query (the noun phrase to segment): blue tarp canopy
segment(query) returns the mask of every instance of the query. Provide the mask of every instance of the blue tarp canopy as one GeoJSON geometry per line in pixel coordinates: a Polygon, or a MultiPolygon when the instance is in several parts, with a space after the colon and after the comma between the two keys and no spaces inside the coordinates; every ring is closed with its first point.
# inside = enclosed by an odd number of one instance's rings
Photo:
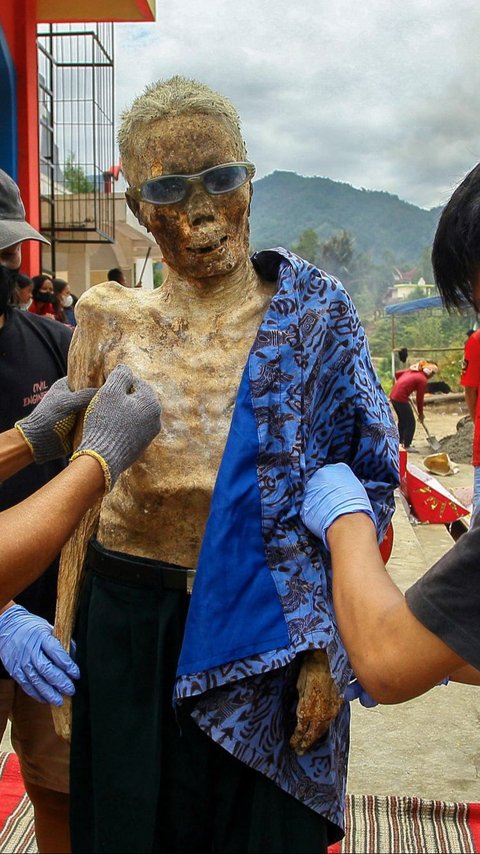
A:
{"type": "Polygon", "coordinates": [[[442,301],[440,296],[427,297],[408,301],[403,301],[399,303],[386,306],[384,310],[385,315],[402,315],[412,313],[421,310],[442,307],[442,301]]]}

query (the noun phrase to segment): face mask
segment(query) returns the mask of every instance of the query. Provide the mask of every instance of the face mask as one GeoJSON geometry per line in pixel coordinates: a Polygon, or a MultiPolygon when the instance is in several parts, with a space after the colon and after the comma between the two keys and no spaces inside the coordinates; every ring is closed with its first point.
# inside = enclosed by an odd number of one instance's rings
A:
{"type": "Polygon", "coordinates": [[[14,292],[18,270],[10,269],[0,264],[0,316],[4,314],[7,307],[11,301],[14,292]]]}
{"type": "Polygon", "coordinates": [[[27,303],[20,303],[18,306],[19,309],[24,311],[28,311],[33,301],[32,298],[30,298],[27,303]]]}
{"type": "Polygon", "coordinates": [[[54,303],[55,299],[53,293],[49,292],[38,292],[35,297],[35,301],[43,303],[54,303]]]}
{"type": "Polygon", "coordinates": [[[73,302],[73,298],[71,294],[61,298],[61,303],[64,308],[68,308],[72,306],[73,302]]]}

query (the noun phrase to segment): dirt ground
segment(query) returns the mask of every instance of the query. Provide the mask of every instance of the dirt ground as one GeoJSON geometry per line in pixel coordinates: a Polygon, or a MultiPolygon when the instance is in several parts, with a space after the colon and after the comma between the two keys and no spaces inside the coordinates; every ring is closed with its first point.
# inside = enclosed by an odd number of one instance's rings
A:
{"type": "MultiPolygon", "coordinates": [[[[453,463],[471,464],[472,458],[473,430],[473,424],[468,416],[465,404],[462,400],[449,402],[434,404],[425,403],[425,423],[430,434],[439,440],[443,452],[447,453],[453,463]]],[[[427,436],[421,424],[417,424],[414,440],[414,444],[421,453],[430,453],[427,436]]]]}
{"type": "Polygon", "coordinates": [[[473,423],[469,417],[465,417],[460,419],[457,424],[455,433],[439,440],[443,451],[447,453],[452,460],[458,463],[471,463],[472,457],[473,432],[473,423]]]}

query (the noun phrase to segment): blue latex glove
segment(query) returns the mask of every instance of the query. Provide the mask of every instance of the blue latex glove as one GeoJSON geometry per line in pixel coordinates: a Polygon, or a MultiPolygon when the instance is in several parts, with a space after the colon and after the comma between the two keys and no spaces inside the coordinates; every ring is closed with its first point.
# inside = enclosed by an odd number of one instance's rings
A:
{"type": "Polygon", "coordinates": [[[350,702],[356,699],[366,708],[372,708],[378,705],[378,704],[363,688],[355,677],[347,686],[344,692],[344,699],[350,702]]]}
{"type": "Polygon", "coordinates": [[[60,642],[53,635],[53,627],[44,619],[32,614],[20,605],[14,605],[0,615],[0,658],[9,675],[19,684],[26,694],[39,701],[62,706],[64,694],[72,696],[75,691],[72,679],[78,679],[80,674],[78,667],[64,649],[60,642]]]}
{"type": "Polygon", "coordinates": [[[300,513],[303,522],[313,533],[321,539],[328,550],[328,545],[326,537],[327,531],[330,526],[339,516],[350,513],[363,512],[370,516],[376,527],[376,518],[365,489],[361,483],[345,463],[327,464],[314,473],[307,483],[304,500],[300,513]]]}

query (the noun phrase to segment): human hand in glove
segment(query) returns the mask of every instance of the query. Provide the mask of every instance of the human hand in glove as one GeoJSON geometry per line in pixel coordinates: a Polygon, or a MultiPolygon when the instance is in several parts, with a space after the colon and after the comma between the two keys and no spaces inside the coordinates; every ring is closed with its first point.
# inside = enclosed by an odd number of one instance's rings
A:
{"type": "Polygon", "coordinates": [[[110,491],[121,472],[132,464],[157,434],[160,429],[160,405],[156,394],[148,383],[136,377],[128,366],[119,364],[111,373],[102,387],[88,405],[84,419],[83,437],[79,446],[70,459],[74,460],[84,453],[94,457],[101,464],[105,477],[105,492],[110,491]]]}
{"type": "Polygon", "coordinates": [[[318,649],[305,653],[301,666],[297,682],[297,687],[299,698],[296,711],[297,723],[295,730],[290,740],[290,745],[298,755],[302,755],[308,751],[326,731],[331,721],[337,716],[342,704],[342,698],[331,675],[326,650],[318,649]]]}
{"type": "Polygon", "coordinates": [[[88,388],[74,392],[69,389],[66,376],[56,381],[29,415],[15,423],[15,427],[20,433],[31,450],[35,463],[42,463],[55,459],[64,457],[72,452],[71,434],[78,412],[87,406],[98,390],[94,388],[88,388]]]}
{"type": "Polygon", "coordinates": [[[26,694],[39,701],[62,706],[64,695],[73,695],[75,691],[73,679],[78,679],[80,674],[78,667],[65,650],[62,645],[53,635],[53,627],[44,619],[32,614],[20,605],[14,605],[0,614],[0,658],[9,675],[17,682],[26,694]]]}
{"type": "Polygon", "coordinates": [[[307,483],[304,500],[300,513],[303,522],[312,532],[322,540],[327,549],[328,545],[326,536],[329,527],[339,516],[350,513],[363,512],[369,515],[376,526],[376,519],[365,489],[348,465],[340,463],[326,465],[314,473],[307,483]]]}
{"type": "Polygon", "coordinates": [[[379,704],[367,693],[358,680],[355,677],[346,687],[344,694],[344,699],[350,702],[358,699],[361,705],[367,708],[373,708],[379,704]]]}

